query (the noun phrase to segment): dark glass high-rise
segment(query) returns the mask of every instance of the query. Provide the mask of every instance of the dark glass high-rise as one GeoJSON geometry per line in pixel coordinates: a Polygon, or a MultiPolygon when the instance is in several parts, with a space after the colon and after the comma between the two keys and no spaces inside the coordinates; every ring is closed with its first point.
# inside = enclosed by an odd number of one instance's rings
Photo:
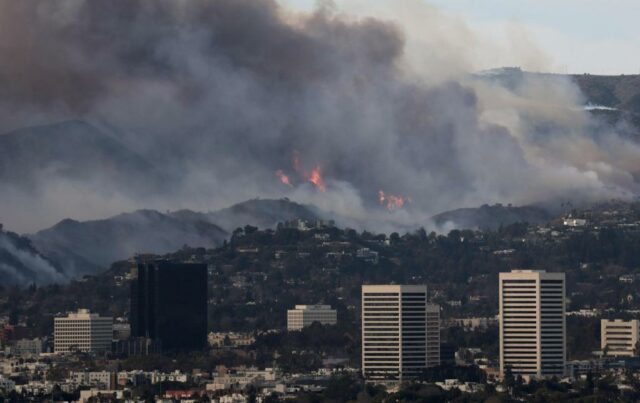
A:
{"type": "Polygon", "coordinates": [[[207,268],[206,264],[178,263],[167,261],[151,261],[137,264],[137,278],[132,282],[131,295],[131,328],[133,337],[142,337],[159,341],[163,351],[180,351],[199,350],[204,348],[206,344],[207,328],[207,268]]]}

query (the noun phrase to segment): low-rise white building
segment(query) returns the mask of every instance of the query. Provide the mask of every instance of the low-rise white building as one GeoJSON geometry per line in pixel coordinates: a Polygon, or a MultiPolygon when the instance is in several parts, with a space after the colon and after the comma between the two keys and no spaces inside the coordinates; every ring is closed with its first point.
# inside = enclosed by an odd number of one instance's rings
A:
{"type": "Polygon", "coordinates": [[[619,319],[613,320],[601,319],[601,347],[603,351],[606,351],[608,356],[629,357],[637,355],[636,347],[639,340],[640,320],[632,320],[626,321],[619,319]]]}
{"type": "Polygon", "coordinates": [[[212,382],[208,383],[206,386],[206,390],[210,391],[227,390],[235,387],[242,389],[248,385],[263,382],[272,382],[276,380],[276,374],[275,370],[271,368],[267,368],[264,370],[259,370],[255,368],[248,368],[243,370],[239,370],[233,373],[229,373],[221,375],[215,376],[212,382]]]}
{"type": "Polygon", "coordinates": [[[185,374],[178,371],[175,371],[171,373],[164,373],[156,371],[150,373],[150,380],[152,384],[156,384],[162,382],[174,382],[185,383],[189,381],[189,375],[185,374]]]}
{"type": "Polygon", "coordinates": [[[68,381],[77,385],[99,387],[99,388],[108,389],[114,386],[116,381],[117,376],[116,373],[105,371],[81,372],[75,372],[71,371],[69,375],[68,381]]]}
{"type": "Polygon", "coordinates": [[[586,219],[572,218],[565,218],[563,221],[563,225],[569,227],[582,227],[586,225],[587,224],[587,220],[586,219]]]}
{"type": "Polygon", "coordinates": [[[309,326],[314,322],[318,322],[324,325],[333,325],[337,324],[337,310],[332,309],[330,305],[296,305],[294,309],[287,311],[287,329],[290,331],[297,331],[309,326]]]}
{"type": "Polygon", "coordinates": [[[248,399],[245,395],[237,393],[235,393],[230,395],[226,395],[219,397],[217,401],[220,403],[245,403],[249,400],[248,399]]]}
{"type": "Polygon", "coordinates": [[[22,339],[15,341],[13,345],[10,349],[11,354],[22,357],[37,355],[43,353],[44,349],[43,347],[44,343],[42,339],[38,338],[32,339],[22,339]]]}

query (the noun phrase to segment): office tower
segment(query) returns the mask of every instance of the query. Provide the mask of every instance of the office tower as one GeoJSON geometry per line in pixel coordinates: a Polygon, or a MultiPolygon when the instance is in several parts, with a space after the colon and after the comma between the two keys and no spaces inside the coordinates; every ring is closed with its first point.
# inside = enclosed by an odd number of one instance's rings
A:
{"type": "Polygon", "coordinates": [[[70,313],[67,317],[54,318],[54,351],[57,353],[64,353],[77,351],[95,353],[103,353],[111,350],[112,337],[113,333],[113,319],[110,317],[102,317],[97,314],[90,313],[88,309],[81,309],[74,313],[70,313]]]}
{"type": "Polygon", "coordinates": [[[201,350],[206,344],[207,322],[207,267],[203,264],[177,263],[165,261],[154,261],[137,264],[137,278],[132,282],[131,297],[131,333],[133,338],[147,338],[160,343],[162,350],[166,351],[181,350],[201,350]]]}
{"type": "Polygon", "coordinates": [[[315,322],[325,325],[333,325],[337,324],[337,311],[333,309],[332,310],[330,305],[296,305],[294,309],[287,311],[287,329],[290,331],[296,331],[308,326],[315,322]]]}
{"type": "Polygon", "coordinates": [[[565,290],[565,273],[548,273],[544,271],[524,270],[512,270],[514,271],[499,274],[500,370],[502,376],[509,367],[514,375],[521,375],[527,379],[554,376],[562,376],[564,372],[566,357],[565,290]]]}
{"type": "Polygon", "coordinates": [[[426,309],[427,321],[426,332],[427,330],[427,366],[431,367],[440,365],[441,361],[440,356],[440,306],[436,304],[428,304],[426,309]]]}
{"type": "Polygon", "coordinates": [[[428,331],[427,318],[427,287],[423,285],[364,285],[362,289],[362,369],[364,377],[369,381],[401,381],[417,377],[428,365],[427,335],[428,331]]]}
{"type": "Polygon", "coordinates": [[[625,356],[629,357],[638,355],[637,349],[639,338],[640,320],[630,320],[626,321],[619,319],[613,320],[601,319],[601,349],[606,352],[608,356],[616,356],[620,357],[625,356]]]}

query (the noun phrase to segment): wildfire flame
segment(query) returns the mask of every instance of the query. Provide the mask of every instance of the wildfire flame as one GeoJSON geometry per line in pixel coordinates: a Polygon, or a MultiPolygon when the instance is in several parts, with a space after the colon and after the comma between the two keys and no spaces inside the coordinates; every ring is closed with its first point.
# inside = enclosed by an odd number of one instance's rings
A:
{"type": "Polygon", "coordinates": [[[279,177],[281,183],[291,187],[293,186],[290,181],[289,177],[280,169],[276,171],[276,175],[279,177]]]}
{"type": "MultiPolygon", "coordinates": [[[[311,183],[315,188],[322,192],[326,192],[326,183],[322,175],[322,171],[320,165],[316,165],[314,169],[310,173],[302,168],[301,169],[300,154],[297,150],[293,150],[292,155],[292,167],[296,174],[297,178],[311,183]]],[[[282,169],[277,169],[276,174],[282,184],[292,187],[294,186],[289,176],[285,174],[282,169]]]]}
{"type": "Polygon", "coordinates": [[[312,171],[309,177],[308,176],[308,181],[314,185],[317,189],[323,192],[326,191],[326,185],[322,176],[321,170],[319,166],[316,166],[312,171]]]}
{"type": "Polygon", "coordinates": [[[378,193],[378,199],[380,204],[385,206],[390,211],[394,211],[394,210],[402,208],[406,203],[412,201],[407,197],[398,195],[386,194],[382,189],[378,193]]]}

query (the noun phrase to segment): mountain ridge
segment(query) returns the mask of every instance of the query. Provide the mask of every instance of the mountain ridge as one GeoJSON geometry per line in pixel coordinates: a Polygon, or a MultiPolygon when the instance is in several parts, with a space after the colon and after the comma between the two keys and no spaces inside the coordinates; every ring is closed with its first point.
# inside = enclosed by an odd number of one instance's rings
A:
{"type": "Polygon", "coordinates": [[[67,218],[48,228],[39,231],[28,236],[36,249],[58,263],[71,278],[94,273],[108,268],[111,263],[129,258],[138,253],[150,253],[159,254],[172,252],[184,246],[212,248],[221,244],[235,228],[250,225],[265,228],[274,227],[279,222],[298,218],[308,220],[318,219],[318,215],[311,211],[312,206],[305,206],[286,199],[253,199],[213,212],[203,213],[185,209],[166,213],[149,209],[142,209],[98,220],[79,221],[67,218]]]}

